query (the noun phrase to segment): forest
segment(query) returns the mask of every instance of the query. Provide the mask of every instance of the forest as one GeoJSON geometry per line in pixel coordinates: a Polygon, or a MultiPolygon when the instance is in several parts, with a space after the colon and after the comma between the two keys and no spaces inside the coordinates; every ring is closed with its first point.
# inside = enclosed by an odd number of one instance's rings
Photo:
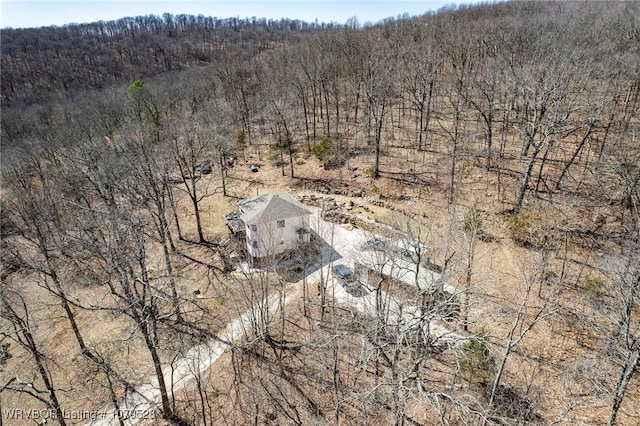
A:
{"type": "Polygon", "coordinates": [[[346,25],[166,14],[60,27],[1,30],[0,345],[0,425],[41,423],[133,425],[285,424],[506,425],[637,425],[640,421],[640,159],[640,2],[507,1],[446,7],[419,17],[401,16],[362,26],[354,17],[346,25]],[[246,253],[229,234],[223,215],[237,209],[237,201],[268,192],[288,192],[310,208],[316,242],[259,268],[241,267],[246,253]],[[373,260],[365,295],[347,294],[335,278],[336,264],[373,260]],[[397,254],[398,240],[415,243],[410,256],[397,254]]]}

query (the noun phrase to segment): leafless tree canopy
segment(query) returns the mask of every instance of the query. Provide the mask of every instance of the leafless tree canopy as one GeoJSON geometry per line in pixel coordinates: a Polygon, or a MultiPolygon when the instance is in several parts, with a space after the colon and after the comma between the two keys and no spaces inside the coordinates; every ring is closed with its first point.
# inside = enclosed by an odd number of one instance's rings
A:
{"type": "MultiPolygon", "coordinates": [[[[13,424],[5,409],[102,410],[124,426],[128,409],[154,402],[153,421],[180,424],[638,424],[640,392],[640,2],[533,2],[521,1],[445,8],[423,16],[390,18],[375,24],[311,24],[294,20],[226,19],[169,14],[61,27],[2,30],[0,242],[0,403],[7,424],[13,424]],[[274,190],[290,192],[314,209],[311,240],[290,253],[243,265],[247,248],[229,236],[221,217],[236,207],[237,200],[274,190]]],[[[53,422],[76,424],[59,415],[53,422]]]]}

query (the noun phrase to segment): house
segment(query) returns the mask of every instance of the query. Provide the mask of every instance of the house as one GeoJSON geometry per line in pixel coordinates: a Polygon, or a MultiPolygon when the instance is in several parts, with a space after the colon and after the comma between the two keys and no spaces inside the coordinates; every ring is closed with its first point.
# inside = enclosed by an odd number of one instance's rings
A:
{"type": "Polygon", "coordinates": [[[310,239],[310,211],[294,198],[287,193],[270,193],[242,200],[237,203],[241,212],[224,215],[232,234],[240,239],[244,238],[246,242],[246,250],[254,261],[271,256],[288,252],[296,249],[302,243],[308,243],[310,239]]]}

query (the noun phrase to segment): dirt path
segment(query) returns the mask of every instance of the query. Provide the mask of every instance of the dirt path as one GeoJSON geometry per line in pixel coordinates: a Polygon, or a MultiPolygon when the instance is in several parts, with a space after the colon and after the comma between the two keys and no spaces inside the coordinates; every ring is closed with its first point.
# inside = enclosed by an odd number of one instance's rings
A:
{"type": "MultiPolygon", "coordinates": [[[[262,303],[253,306],[219,333],[218,337],[190,349],[179,359],[163,370],[165,383],[169,384],[173,383],[173,391],[182,389],[199,374],[207,370],[235,342],[241,339],[251,329],[255,312],[259,313],[262,303]]],[[[151,377],[148,384],[143,385],[128,395],[119,407],[120,413],[125,417],[131,417],[124,422],[127,426],[134,425],[144,419],[153,418],[155,413],[160,409],[160,393],[157,378],[151,377]]],[[[112,409],[100,415],[100,419],[91,422],[87,425],[98,426],[119,425],[116,410],[112,409]]],[[[279,295],[275,294],[267,299],[263,304],[268,305],[270,311],[278,309],[279,295]]],[[[297,292],[289,291],[284,301],[285,305],[293,299],[297,292]]],[[[320,272],[316,271],[307,279],[316,279],[320,272]]],[[[290,290],[294,290],[298,287],[299,282],[291,286],[290,290]]]]}

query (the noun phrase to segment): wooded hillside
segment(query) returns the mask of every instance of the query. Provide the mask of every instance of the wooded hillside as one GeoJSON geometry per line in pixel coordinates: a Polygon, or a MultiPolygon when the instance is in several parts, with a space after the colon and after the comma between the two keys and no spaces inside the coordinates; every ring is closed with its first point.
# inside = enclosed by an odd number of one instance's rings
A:
{"type": "Polygon", "coordinates": [[[234,56],[250,57],[263,50],[299,41],[307,35],[333,27],[325,24],[319,25],[284,18],[278,21],[262,19],[247,20],[235,18],[224,19],[189,15],[172,15],[167,13],[161,17],[152,15],[86,24],[72,24],[62,27],[49,27],[2,30],[2,105],[41,103],[54,94],[68,96],[80,90],[98,90],[118,83],[122,84],[138,78],[146,78],[167,72],[218,62],[234,56]]]}
{"type": "MultiPolygon", "coordinates": [[[[146,423],[205,424],[637,424],[640,418],[640,190],[640,4],[636,2],[507,2],[441,10],[418,18],[392,19],[363,28],[355,20],[342,27],[290,21],[244,21],[186,16],[141,17],[79,26],[2,31],[2,124],[0,398],[2,408],[40,408],[58,411],[116,409],[152,376],[157,384],[157,417],[146,423]],[[324,250],[306,247],[295,256],[304,277],[274,271],[280,257],[260,272],[235,267],[243,249],[229,241],[222,215],[236,209],[236,200],[271,191],[288,191],[318,210],[317,237],[324,250]],[[370,283],[370,311],[332,285],[331,264],[363,255],[357,238],[399,238],[417,242],[418,258],[399,261],[389,247],[373,250],[382,265],[370,283]],[[164,374],[203,345],[223,344],[226,351],[208,368],[193,367],[189,383],[175,384],[164,374]],[[251,323],[231,337],[223,333],[246,312],[251,323]],[[388,269],[406,269],[416,277],[413,284],[393,279],[388,269]],[[422,270],[438,274],[429,287],[418,281],[422,270]],[[445,344],[440,329],[460,340],[445,344]],[[202,173],[205,160],[213,173],[202,173]]],[[[85,424],[60,417],[59,424],[85,424]]]]}

